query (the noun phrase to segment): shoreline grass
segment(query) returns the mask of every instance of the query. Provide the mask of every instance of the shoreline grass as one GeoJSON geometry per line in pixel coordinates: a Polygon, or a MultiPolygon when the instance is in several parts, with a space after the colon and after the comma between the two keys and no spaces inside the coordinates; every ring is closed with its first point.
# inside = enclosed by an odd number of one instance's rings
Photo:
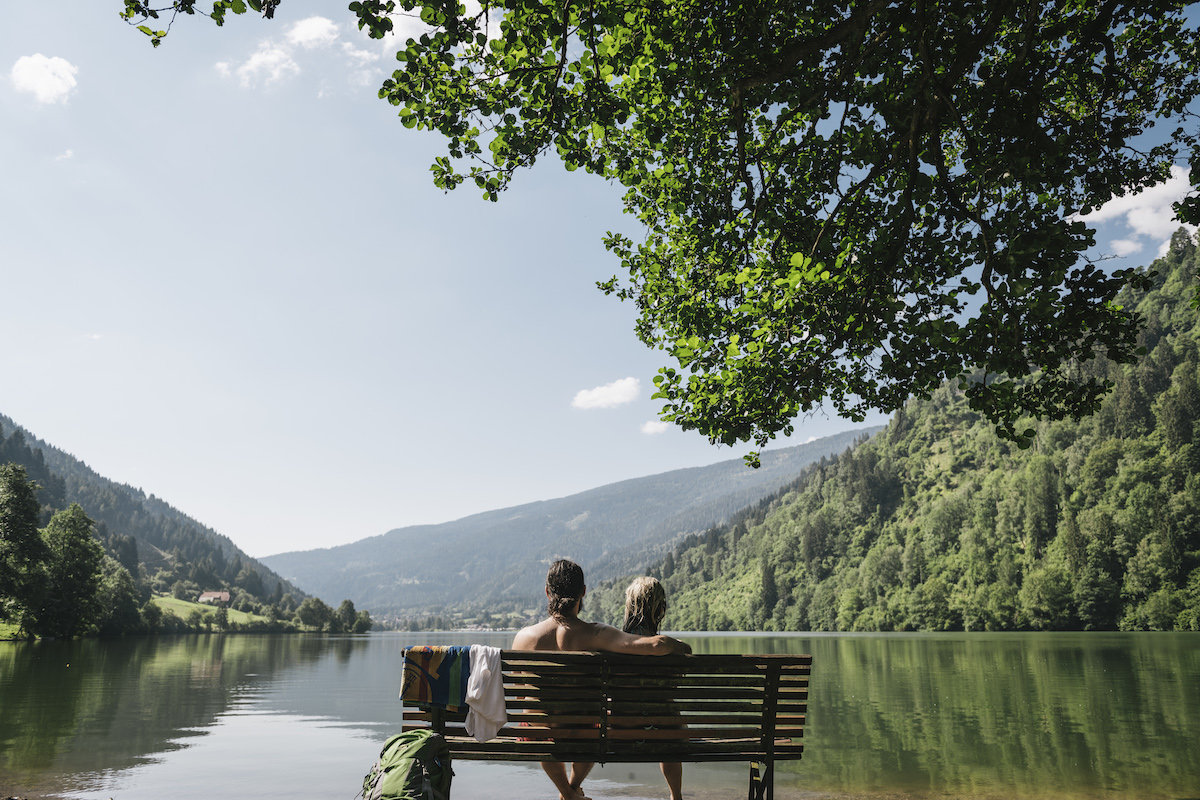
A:
{"type": "MultiPolygon", "coordinates": [[[[179,599],[169,596],[155,596],[149,601],[165,612],[169,611],[184,621],[194,612],[199,612],[205,624],[215,622],[218,607],[179,599]]],[[[227,618],[229,622],[242,626],[254,623],[269,623],[269,619],[264,616],[233,609],[227,609],[227,618]]],[[[24,638],[18,636],[21,627],[16,623],[0,621],[0,641],[18,641],[24,638]]]]}
{"type": "MultiPolygon", "coordinates": [[[[185,619],[194,611],[198,611],[206,618],[215,617],[217,610],[217,606],[184,600],[169,596],[156,596],[151,598],[151,602],[165,612],[169,610],[180,618],[185,619]]],[[[241,625],[254,621],[269,622],[267,617],[229,608],[227,612],[228,621],[241,625]]]]}

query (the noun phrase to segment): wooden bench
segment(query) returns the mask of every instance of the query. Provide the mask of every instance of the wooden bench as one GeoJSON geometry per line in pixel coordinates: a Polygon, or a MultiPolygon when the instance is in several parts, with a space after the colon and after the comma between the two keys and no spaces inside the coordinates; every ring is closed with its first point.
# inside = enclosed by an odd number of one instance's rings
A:
{"type": "Polygon", "coordinates": [[[453,758],[474,760],[588,762],[592,763],[751,761],[750,797],[772,800],[775,761],[801,759],[811,657],[807,655],[683,655],[656,657],[592,652],[501,651],[508,722],[495,738],[482,743],[465,733],[465,712],[450,712],[440,708],[409,707],[404,710],[404,730],[431,726],[449,741],[453,758]]]}

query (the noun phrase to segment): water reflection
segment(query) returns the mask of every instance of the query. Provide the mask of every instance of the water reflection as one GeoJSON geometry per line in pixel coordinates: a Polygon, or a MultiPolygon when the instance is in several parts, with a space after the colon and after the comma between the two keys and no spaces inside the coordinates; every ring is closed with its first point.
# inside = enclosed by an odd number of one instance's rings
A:
{"type": "Polygon", "coordinates": [[[725,652],[757,646],[765,652],[812,652],[814,662],[806,756],[792,785],[857,793],[898,792],[920,796],[1009,797],[1115,797],[1176,798],[1200,796],[1200,695],[1200,640],[1193,634],[1065,634],[834,635],[830,636],[740,637],[695,642],[697,652],[725,652]]]}
{"type": "MultiPolygon", "coordinates": [[[[776,787],[781,798],[841,795],[997,797],[1200,798],[1200,639],[1193,634],[712,635],[686,635],[699,653],[760,652],[813,654],[814,669],[805,760],[783,766],[776,787]]],[[[329,795],[351,800],[384,738],[399,727],[400,652],[405,643],[507,645],[511,634],[383,634],[366,637],[270,636],[190,636],[116,642],[0,643],[0,797],[20,791],[60,791],[79,798],[129,800],[251,795],[261,798],[329,795]]],[[[459,798],[554,798],[537,766],[457,762],[454,795],[459,798]]],[[[593,797],[657,797],[665,791],[655,765],[610,765],[596,772],[588,788],[593,797]]],[[[697,798],[736,797],[745,791],[742,765],[688,765],[684,791],[697,798]]]]}
{"type": "Polygon", "coordinates": [[[188,636],[111,642],[64,642],[6,643],[0,647],[0,713],[0,767],[8,774],[30,779],[49,772],[62,774],[123,769],[144,762],[149,755],[176,750],[236,704],[238,693],[266,685],[285,668],[315,662],[329,645],[303,637],[248,637],[188,636]]]}

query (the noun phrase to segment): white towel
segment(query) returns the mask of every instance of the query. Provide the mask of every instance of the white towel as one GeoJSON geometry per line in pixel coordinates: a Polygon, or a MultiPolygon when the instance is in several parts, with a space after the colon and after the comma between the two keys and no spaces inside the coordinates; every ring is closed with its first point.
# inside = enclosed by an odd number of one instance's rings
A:
{"type": "Polygon", "coordinates": [[[473,645],[470,650],[470,673],[468,681],[466,701],[469,707],[465,723],[467,732],[480,742],[493,738],[507,721],[504,693],[504,685],[500,657],[500,649],[492,646],[473,645]]]}

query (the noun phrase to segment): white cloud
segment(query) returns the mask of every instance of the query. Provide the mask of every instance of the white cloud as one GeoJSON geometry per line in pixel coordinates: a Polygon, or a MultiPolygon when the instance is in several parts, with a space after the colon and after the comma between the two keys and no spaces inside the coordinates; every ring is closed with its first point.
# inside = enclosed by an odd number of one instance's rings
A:
{"type": "MultiPolygon", "coordinates": [[[[247,88],[260,84],[270,84],[300,74],[302,63],[307,70],[312,60],[322,58],[319,51],[325,51],[342,62],[347,82],[355,88],[378,83],[387,66],[409,38],[417,38],[431,30],[415,13],[397,12],[390,15],[394,28],[380,40],[372,40],[367,31],[358,27],[356,17],[339,24],[324,16],[311,16],[294,23],[286,31],[281,41],[263,41],[256,52],[240,65],[237,59],[218,62],[214,65],[221,77],[238,77],[242,86],[247,88]]],[[[489,18],[488,36],[499,36],[499,23],[504,14],[493,13],[489,18]]],[[[311,73],[330,76],[330,63],[312,66],[311,73]]],[[[468,14],[478,13],[480,6],[477,0],[468,0],[468,14]]],[[[321,96],[327,93],[327,86],[318,89],[321,96]]]]}
{"type": "Polygon", "coordinates": [[[350,42],[342,42],[342,53],[354,64],[361,66],[381,59],[381,55],[372,51],[358,48],[350,42]]]}
{"type": "Polygon", "coordinates": [[[57,161],[69,160],[73,158],[74,154],[72,149],[68,149],[54,159],[57,161]]]}
{"type": "Polygon", "coordinates": [[[1143,249],[1143,243],[1135,239],[1115,239],[1110,242],[1110,246],[1112,247],[1115,254],[1119,257],[1124,257],[1130,255],[1143,249]]]}
{"type": "MultiPolygon", "coordinates": [[[[262,79],[265,84],[270,84],[300,73],[300,67],[291,56],[289,49],[268,41],[260,42],[258,50],[249,57],[246,62],[237,67],[235,71],[242,87],[250,87],[262,79]]],[[[223,76],[229,76],[232,72],[228,62],[220,62],[215,66],[223,76]]]]}
{"type": "MultiPolygon", "coordinates": [[[[242,63],[237,59],[218,62],[214,66],[220,75],[227,78],[236,76],[242,86],[247,88],[261,84],[268,85],[300,74],[303,64],[306,71],[315,59],[318,63],[310,68],[313,74],[330,75],[332,65],[327,61],[319,63],[319,59],[332,57],[341,62],[347,83],[355,88],[378,83],[386,66],[409,38],[418,38],[431,28],[421,21],[418,13],[392,13],[393,29],[380,40],[372,40],[366,31],[358,28],[357,19],[337,23],[327,17],[313,16],[300,20],[289,27],[280,41],[263,41],[258,50],[242,63]]],[[[493,14],[489,19],[489,36],[498,36],[502,14],[493,14]]],[[[469,13],[478,13],[478,0],[468,0],[469,13]]],[[[328,85],[318,88],[319,97],[328,93],[328,85]]]]}
{"type": "Polygon", "coordinates": [[[656,435],[664,433],[671,427],[668,423],[660,420],[652,420],[643,423],[640,429],[643,434],[650,435],[656,435]]]}
{"type": "MultiPolygon", "coordinates": [[[[218,62],[214,66],[223,77],[237,76],[243,87],[274,83],[300,74],[302,61],[306,67],[315,59],[319,62],[312,68],[316,74],[329,75],[331,66],[328,62],[320,63],[320,51],[327,52],[348,68],[345,74],[350,85],[357,87],[374,83],[381,80],[377,64],[384,58],[385,51],[390,55],[397,47],[394,35],[380,50],[361,30],[355,35],[356,25],[342,26],[325,17],[313,16],[296,22],[287,30],[282,41],[267,40],[260,43],[257,51],[239,65],[236,60],[218,62]],[[345,37],[342,33],[343,29],[348,31],[345,37]]],[[[329,86],[323,85],[317,89],[320,97],[326,94],[329,86]]]]}
{"type": "Polygon", "coordinates": [[[39,53],[18,58],[11,70],[11,79],[15,88],[19,91],[33,94],[38,102],[44,104],[65,103],[68,96],[77,85],[75,77],[79,68],[60,57],[47,57],[39,53]]]}
{"type": "Polygon", "coordinates": [[[572,406],[579,409],[610,408],[629,403],[637,399],[640,392],[640,381],[633,377],[627,377],[593,389],[581,390],[576,394],[572,402],[572,406]]]}
{"type": "Polygon", "coordinates": [[[320,16],[313,16],[296,22],[289,30],[286,35],[289,42],[294,45],[309,49],[331,46],[338,39],[339,33],[338,25],[331,20],[320,16]]]}
{"type": "MultiPolygon", "coordinates": [[[[1144,239],[1148,239],[1159,245],[1159,257],[1165,254],[1171,236],[1180,226],[1171,206],[1189,193],[1189,170],[1177,165],[1171,167],[1170,176],[1166,181],[1141,192],[1114,198],[1089,214],[1079,218],[1093,226],[1102,223],[1124,223],[1132,231],[1130,236],[1111,240],[1108,245],[1117,256],[1126,256],[1139,251],[1145,244],[1144,239]]],[[[1194,226],[1185,226],[1194,232],[1194,226]]]]}

